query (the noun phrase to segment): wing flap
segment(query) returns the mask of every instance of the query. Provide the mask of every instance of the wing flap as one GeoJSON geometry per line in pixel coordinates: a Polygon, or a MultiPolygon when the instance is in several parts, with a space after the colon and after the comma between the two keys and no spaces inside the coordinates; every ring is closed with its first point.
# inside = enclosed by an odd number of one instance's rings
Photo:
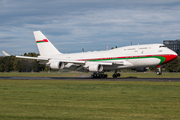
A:
{"type": "MultiPolygon", "coordinates": [[[[49,64],[54,61],[60,61],[66,63],[72,63],[74,64],[83,65],[83,67],[87,67],[91,65],[98,64],[106,66],[110,66],[114,65],[121,66],[134,66],[133,64],[125,60],[116,61],[110,62],[100,62],[84,61],[73,60],[61,59],[54,59],[41,56],[36,57],[22,56],[14,56],[18,58],[29,59],[34,59],[38,61],[48,61],[44,63],[49,64]]],[[[11,55],[4,51],[2,51],[5,56],[11,56],[11,55]]]]}
{"type": "Polygon", "coordinates": [[[118,61],[113,63],[114,65],[125,66],[135,66],[133,64],[125,60],[121,61],[118,61]]]}

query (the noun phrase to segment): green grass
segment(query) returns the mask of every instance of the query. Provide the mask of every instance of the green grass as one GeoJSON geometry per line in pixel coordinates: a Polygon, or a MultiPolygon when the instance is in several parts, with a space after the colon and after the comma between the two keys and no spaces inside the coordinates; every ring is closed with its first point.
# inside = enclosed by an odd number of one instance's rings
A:
{"type": "MultiPolygon", "coordinates": [[[[0,72],[0,76],[8,76],[29,77],[79,77],[83,76],[85,77],[89,76],[90,77],[92,73],[84,73],[78,72],[80,73],[76,72],[72,73],[73,72],[68,72],[64,73],[64,72],[59,73],[55,72],[50,73],[44,72],[38,72],[40,73],[33,72],[35,73],[27,72],[23,73],[15,72],[0,72]]],[[[133,77],[138,78],[180,78],[180,73],[171,73],[163,72],[163,74],[161,75],[156,75],[156,73],[155,72],[141,73],[135,73],[137,72],[131,73],[123,73],[122,71],[121,76],[121,78],[133,77]]],[[[112,77],[113,72],[107,72],[109,78],[113,78],[112,77]]]]}
{"type": "Polygon", "coordinates": [[[180,78],[180,73],[170,73],[166,72],[168,73],[164,72],[163,71],[162,75],[158,75],[154,72],[149,72],[151,73],[121,73],[121,77],[129,77],[144,78],[180,78]]]}
{"type": "Polygon", "coordinates": [[[18,120],[39,119],[56,120],[84,120],[86,119],[91,120],[95,119],[100,120],[107,120],[111,119],[116,120],[128,120],[132,119],[147,120],[157,119],[170,120],[179,120],[180,116],[180,82],[147,82],[107,81],[75,81],[67,80],[69,81],[53,80],[0,80],[0,120],[18,120]]]}
{"type": "Polygon", "coordinates": [[[8,77],[12,76],[19,77],[68,77],[72,76],[70,77],[86,76],[90,76],[90,74],[88,73],[73,73],[69,72],[63,73],[54,72],[50,73],[46,72],[32,72],[34,73],[30,72],[0,72],[0,76],[6,76],[8,77]]]}

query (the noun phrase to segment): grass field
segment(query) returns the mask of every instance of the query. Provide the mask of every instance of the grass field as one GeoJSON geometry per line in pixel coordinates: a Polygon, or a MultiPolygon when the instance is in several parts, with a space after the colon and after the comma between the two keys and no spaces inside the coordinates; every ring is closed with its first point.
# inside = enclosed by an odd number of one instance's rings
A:
{"type": "MultiPolygon", "coordinates": [[[[44,72],[36,72],[38,73],[34,72],[35,73],[27,72],[22,73],[16,72],[0,72],[0,76],[8,76],[25,77],[85,77],[89,76],[90,77],[92,73],[84,73],[78,72],[80,73],[76,72],[72,73],[73,72],[63,72],[59,73],[55,72],[50,73],[44,72]]],[[[123,73],[122,71],[121,76],[123,78],[129,77],[142,78],[180,78],[180,73],[169,73],[163,72],[163,74],[161,75],[156,75],[156,73],[155,72],[141,73],[143,72],[138,73],[134,72],[135,73],[123,73]]],[[[107,72],[109,78],[113,78],[112,77],[113,72],[107,72]]]]}
{"type": "Polygon", "coordinates": [[[117,81],[75,81],[67,80],[69,81],[57,80],[0,80],[0,120],[26,120],[30,119],[65,120],[83,120],[87,119],[90,120],[94,119],[101,120],[107,120],[111,119],[114,120],[153,120],[157,120],[161,119],[166,120],[180,120],[180,82],[143,82],[135,81],[137,82],[117,81]]]}

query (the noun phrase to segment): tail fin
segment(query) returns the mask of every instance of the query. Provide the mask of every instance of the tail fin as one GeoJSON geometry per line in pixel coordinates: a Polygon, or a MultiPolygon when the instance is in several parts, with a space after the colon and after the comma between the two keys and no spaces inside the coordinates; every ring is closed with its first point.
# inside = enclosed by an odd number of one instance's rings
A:
{"type": "Polygon", "coordinates": [[[49,56],[54,55],[61,54],[63,53],[60,53],[48,39],[43,35],[41,31],[34,31],[34,33],[33,31],[34,35],[38,48],[39,51],[41,56],[49,56]]]}

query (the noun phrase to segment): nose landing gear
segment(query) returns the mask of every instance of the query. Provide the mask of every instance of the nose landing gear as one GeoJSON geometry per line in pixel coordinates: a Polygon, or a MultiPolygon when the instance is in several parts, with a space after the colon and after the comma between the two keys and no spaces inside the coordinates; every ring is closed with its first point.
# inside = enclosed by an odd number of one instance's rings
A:
{"type": "Polygon", "coordinates": [[[161,75],[162,73],[161,67],[163,66],[158,66],[158,69],[157,67],[158,71],[156,73],[157,75],[161,75]]]}

